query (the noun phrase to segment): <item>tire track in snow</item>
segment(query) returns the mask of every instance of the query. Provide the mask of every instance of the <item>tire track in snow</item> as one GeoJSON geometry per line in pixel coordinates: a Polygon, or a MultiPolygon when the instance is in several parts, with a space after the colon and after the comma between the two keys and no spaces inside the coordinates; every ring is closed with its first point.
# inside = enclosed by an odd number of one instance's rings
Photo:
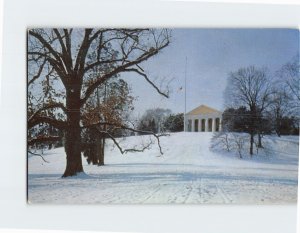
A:
{"type": "Polygon", "coordinates": [[[225,194],[224,190],[217,185],[215,185],[217,191],[220,195],[224,201],[224,203],[229,204],[227,203],[232,203],[232,200],[227,196],[229,195],[225,194]]]}
{"type": "Polygon", "coordinates": [[[182,200],[182,204],[186,203],[186,202],[190,196],[193,189],[193,182],[189,185],[184,187],[187,189],[188,189],[188,191],[183,201],[182,200]]]}
{"type": "Polygon", "coordinates": [[[180,198],[180,194],[182,194],[182,188],[178,188],[173,194],[174,195],[169,196],[168,201],[167,199],[167,203],[173,203],[171,204],[177,203],[176,201],[180,198]]]}
{"type": "Polygon", "coordinates": [[[200,203],[202,203],[203,202],[202,197],[202,180],[200,177],[199,182],[198,192],[200,203]]]}
{"type": "Polygon", "coordinates": [[[154,196],[154,194],[158,192],[160,189],[161,191],[161,186],[162,185],[158,184],[154,191],[144,200],[140,202],[143,203],[144,203],[154,196]]]}
{"type": "Polygon", "coordinates": [[[201,178],[194,182],[193,183],[193,189],[192,189],[188,199],[187,199],[185,203],[197,204],[202,203],[206,203],[210,201],[214,196],[213,192],[211,192],[207,186],[206,188],[203,184],[202,178],[201,178]]]}

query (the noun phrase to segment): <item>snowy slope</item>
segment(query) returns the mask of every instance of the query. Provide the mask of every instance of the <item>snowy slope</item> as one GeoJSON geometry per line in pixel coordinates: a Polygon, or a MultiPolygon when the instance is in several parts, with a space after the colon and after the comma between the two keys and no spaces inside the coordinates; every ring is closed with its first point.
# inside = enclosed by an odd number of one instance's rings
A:
{"type": "MultiPolygon", "coordinates": [[[[214,152],[209,149],[212,133],[175,133],[161,139],[164,155],[160,156],[158,147],[154,144],[151,149],[141,153],[130,153],[123,155],[110,142],[106,149],[105,166],[99,167],[87,164],[83,157],[85,174],[76,177],[64,179],[60,178],[64,171],[65,165],[65,155],[63,147],[45,152],[44,157],[49,163],[44,163],[40,157],[32,156],[28,158],[28,174],[29,203],[124,203],[210,203],[214,204],[225,203],[241,203],[245,204],[260,203],[295,203],[297,198],[298,156],[299,146],[298,137],[270,137],[264,138],[268,152],[250,158],[238,159],[235,153],[214,152]]],[[[133,136],[121,140],[121,144],[125,146],[137,145],[148,140],[150,136],[133,136]]]]}

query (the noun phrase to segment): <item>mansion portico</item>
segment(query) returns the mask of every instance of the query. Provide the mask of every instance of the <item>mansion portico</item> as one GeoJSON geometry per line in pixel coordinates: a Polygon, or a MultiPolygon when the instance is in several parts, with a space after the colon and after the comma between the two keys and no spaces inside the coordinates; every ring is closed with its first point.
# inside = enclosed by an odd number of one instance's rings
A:
{"type": "Polygon", "coordinates": [[[200,106],[187,113],[185,116],[185,131],[192,132],[216,132],[221,131],[222,113],[222,112],[204,105],[200,105],[200,106]]]}

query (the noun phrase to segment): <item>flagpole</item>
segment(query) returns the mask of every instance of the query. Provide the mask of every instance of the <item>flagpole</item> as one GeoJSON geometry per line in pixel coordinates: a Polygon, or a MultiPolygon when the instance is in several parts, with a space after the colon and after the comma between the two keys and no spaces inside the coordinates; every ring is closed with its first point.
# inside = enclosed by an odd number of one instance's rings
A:
{"type": "Polygon", "coordinates": [[[187,58],[186,56],[185,63],[185,77],[184,86],[185,94],[184,99],[185,97],[184,102],[184,106],[185,104],[184,109],[184,132],[186,132],[186,86],[187,74],[186,76],[187,70],[187,58]]]}

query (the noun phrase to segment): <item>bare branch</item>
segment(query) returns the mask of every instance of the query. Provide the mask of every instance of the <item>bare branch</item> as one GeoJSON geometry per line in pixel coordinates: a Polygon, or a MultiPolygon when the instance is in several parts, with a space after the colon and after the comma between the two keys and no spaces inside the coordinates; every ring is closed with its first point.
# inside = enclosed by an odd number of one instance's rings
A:
{"type": "Polygon", "coordinates": [[[67,111],[67,110],[64,105],[63,103],[53,103],[46,105],[37,110],[34,114],[31,115],[28,121],[29,121],[29,122],[33,120],[33,118],[37,116],[43,111],[50,109],[56,108],[60,108],[65,114],[67,111]]]}
{"type": "Polygon", "coordinates": [[[59,29],[53,29],[53,30],[57,37],[60,43],[60,45],[62,49],[62,59],[65,64],[66,64],[65,66],[67,70],[68,73],[71,73],[72,69],[72,59],[70,55],[70,53],[68,53],[67,49],[64,43],[63,38],[58,30],[59,29]]]}
{"type": "Polygon", "coordinates": [[[41,123],[47,123],[58,129],[65,129],[67,127],[67,123],[64,121],[59,120],[45,116],[37,116],[35,117],[30,119],[30,121],[28,121],[28,128],[31,128],[41,123]]]}
{"type": "Polygon", "coordinates": [[[99,129],[98,128],[98,127],[95,128],[99,131],[98,132],[105,134],[109,136],[109,138],[111,138],[114,143],[118,148],[121,153],[121,154],[125,154],[129,152],[143,152],[147,149],[149,149],[152,144],[152,141],[150,142],[145,146],[144,146],[140,149],[135,148],[123,149],[114,137],[107,131],[103,131],[99,129]]]}
{"type": "Polygon", "coordinates": [[[48,49],[48,50],[56,59],[58,62],[60,59],[59,54],[54,50],[50,43],[45,40],[39,33],[37,33],[33,30],[29,30],[29,34],[31,35],[40,41],[43,46],[48,49]]]}
{"type": "Polygon", "coordinates": [[[46,59],[59,75],[60,78],[65,85],[66,82],[64,68],[61,67],[63,67],[61,63],[61,59],[58,60],[58,61],[55,59],[50,57],[49,54],[50,53],[44,52],[45,53],[40,52],[30,51],[29,50],[28,55],[38,55],[40,57],[44,57],[46,59]]]}
{"type": "Polygon", "coordinates": [[[146,74],[142,72],[137,69],[133,68],[129,69],[125,69],[124,72],[135,72],[144,77],[147,82],[160,94],[167,98],[169,98],[168,94],[164,93],[150,80],[146,74]]]}
{"type": "Polygon", "coordinates": [[[70,31],[66,30],[68,29],[62,29],[64,30],[66,45],[67,51],[70,57],[72,57],[71,54],[72,54],[71,51],[71,39],[70,37],[73,30],[74,29],[70,29],[70,31]]]}
{"type": "Polygon", "coordinates": [[[44,59],[44,60],[40,67],[39,68],[38,72],[35,76],[34,75],[32,79],[28,81],[28,86],[32,84],[35,80],[39,78],[43,70],[46,63],[47,59],[44,59]]]}
{"type": "Polygon", "coordinates": [[[85,29],[85,33],[84,38],[81,44],[77,57],[75,62],[75,66],[74,70],[77,71],[79,71],[81,68],[82,70],[84,69],[84,65],[86,57],[86,55],[88,51],[91,41],[92,42],[89,37],[92,32],[92,29],[85,29]]]}
{"type": "MultiPolygon", "coordinates": [[[[97,123],[81,127],[84,128],[91,128],[96,127],[100,125],[105,125],[117,127],[114,129],[123,129],[138,133],[148,134],[153,136],[156,138],[159,148],[161,156],[162,154],[163,156],[162,146],[161,148],[160,141],[160,137],[164,136],[168,136],[170,134],[155,134],[155,133],[151,131],[147,131],[135,129],[131,127],[125,125],[112,123],[106,122],[99,122],[97,123]]],[[[103,133],[107,132],[106,130],[105,132],[101,132],[103,133]]]]}
{"type": "Polygon", "coordinates": [[[41,157],[44,162],[49,163],[49,161],[45,160],[43,156],[40,154],[34,153],[28,150],[27,152],[35,156],[37,156],[41,157]]]}
{"type": "Polygon", "coordinates": [[[130,67],[138,64],[149,59],[151,57],[157,54],[159,51],[167,46],[168,46],[169,42],[168,40],[166,43],[159,47],[155,49],[156,48],[152,48],[147,52],[143,53],[140,57],[133,61],[128,62],[115,68],[115,69],[108,73],[98,78],[97,81],[90,85],[87,89],[85,95],[81,100],[81,106],[84,105],[84,104],[97,87],[104,83],[107,80],[115,75],[119,73],[126,72],[128,72],[129,71],[125,69],[128,69],[130,67]]]}
{"type": "Polygon", "coordinates": [[[28,139],[28,146],[31,146],[37,143],[57,142],[57,141],[61,140],[61,137],[59,136],[41,136],[39,137],[30,139],[29,141],[28,139]]]}

